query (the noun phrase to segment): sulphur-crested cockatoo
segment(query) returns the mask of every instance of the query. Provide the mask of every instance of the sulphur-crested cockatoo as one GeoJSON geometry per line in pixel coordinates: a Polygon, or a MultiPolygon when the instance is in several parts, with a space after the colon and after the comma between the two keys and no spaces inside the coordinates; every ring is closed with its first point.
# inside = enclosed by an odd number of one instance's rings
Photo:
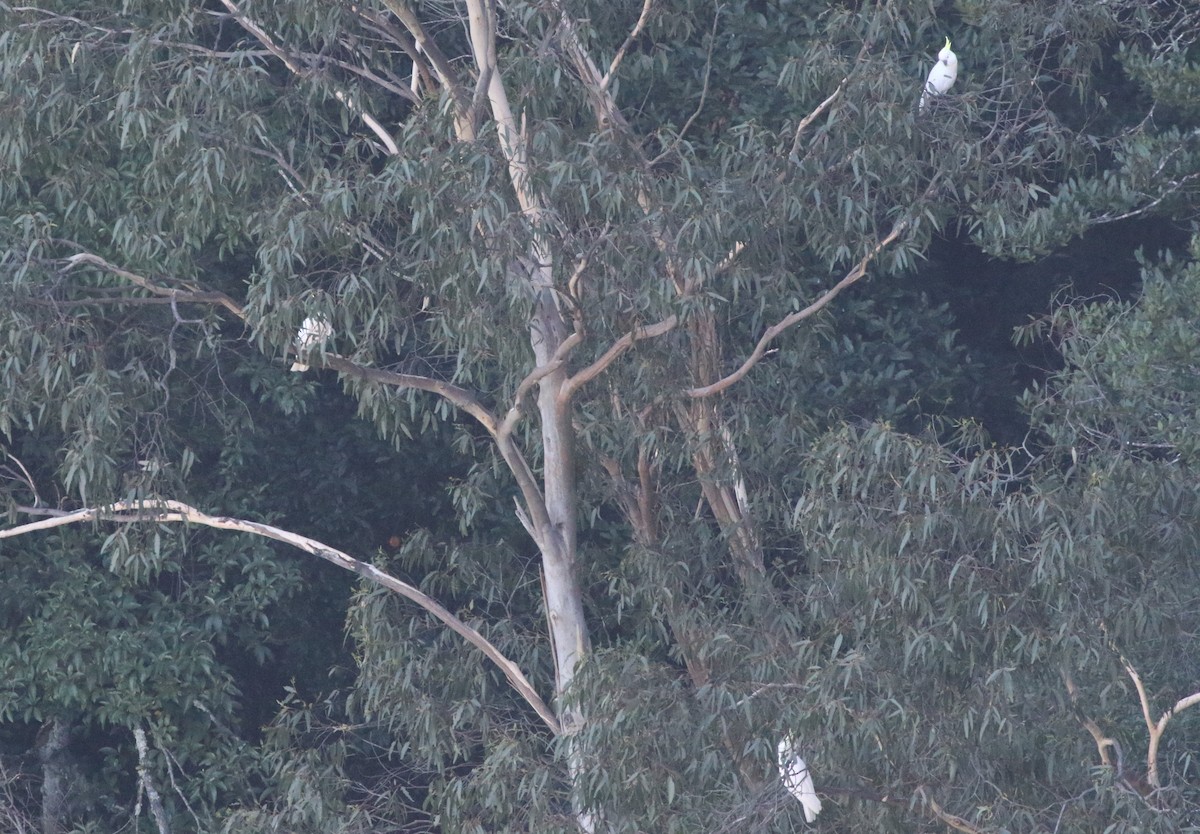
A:
{"type": "Polygon", "coordinates": [[[317,315],[305,317],[294,341],[295,349],[300,359],[292,364],[290,370],[299,372],[308,370],[309,366],[302,360],[309,351],[322,345],[333,336],[332,324],[325,317],[317,315]]]}
{"type": "Polygon", "coordinates": [[[777,748],[780,777],[784,788],[802,804],[806,822],[813,823],[823,807],[820,798],[816,795],[813,780],[806,762],[797,754],[793,738],[789,736],[778,742],[777,748]]]}
{"type": "Polygon", "coordinates": [[[923,111],[927,105],[928,99],[934,96],[943,94],[950,90],[956,80],[958,68],[958,60],[956,54],[951,50],[951,40],[947,36],[945,45],[938,54],[937,61],[929,73],[919,104],[919,111],[923,111]]]}

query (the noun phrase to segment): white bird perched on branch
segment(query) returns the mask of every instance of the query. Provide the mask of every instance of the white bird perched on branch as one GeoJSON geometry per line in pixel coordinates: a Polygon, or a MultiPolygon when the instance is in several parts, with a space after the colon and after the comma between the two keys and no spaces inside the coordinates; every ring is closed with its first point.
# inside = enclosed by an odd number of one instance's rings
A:
{"type": "Polygon", "coordinates": [[[923,112],[926,107],[929,98],[943,94],[950,90],[956,80],[958,68],[958,60],[956,54],[952,51],[950,38],[947,36],[945,45],[938,54],[937,61],[929,72],[919,104],[919,112],[923,112]]]}
{"type": "Polygon", "coordinates": [[[778,742],[777,748],[780,777],[784,788],[802,804],[806,822],[813,823],[823,807],[820,798],[816,795],[813,780],[808,766],[796,751],[793,737],[788,736],[778,742]]]}
{"type": "Polygon", "coordinates": [[[332,325],[323,315],[307,316],[303,321],[294,342],[296,352],[300,358],[292,364],[290,370],[294,372],[308,371],[309,367],[305,362],[301,361],[309,351],[322,345],[332,337],[333,333],[332,325]]]}

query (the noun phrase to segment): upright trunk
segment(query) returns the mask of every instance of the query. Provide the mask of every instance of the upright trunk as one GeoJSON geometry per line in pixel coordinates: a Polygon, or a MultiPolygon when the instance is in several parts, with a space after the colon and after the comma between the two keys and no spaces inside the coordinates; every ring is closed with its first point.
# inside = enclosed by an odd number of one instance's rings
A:
{"type": "MultiPolygon", "coordinates": [[[[567,326],[560,309],[557,289],[554,282],[553,255],[544,234],[547,226],[543,204],[530,179],[526,138],[515,117],[497,61],[496,40],[496,12],[494,0],[467,0],[468,18],[473,54],[481,86],[486,84],[487,97],[517,202],[533,231],[528,279],[535,301],[529,332],[536,368],[546,371],[539,379],[537,401],[543,450],[542,500],[545,522],[531,530],[542,555],[547,625],[554,653],[556,708],[563,733],[572,737],[582,726],[584,718],[580,709],[569,707],[565,695],[570,689],[577,669],[590,647],[576,562],[577,515],[573,433],[569,399],[562,393],[568,376],[557,355],[567,336],[567,326]]],[[[575,811],[581,830],[594,832],[596,823],[573,790],[575,811]]],[[[568,758],[569,776],[575,783],[581,770],[581,753],[572,740],[568,758]]]]}
{"type": "MultiPolygon", "coordinates": [[[[564,711],[562,697],[569,688],[577,666],[589,649],[590,645],[584,614],[576,561],[577,513],[573,430],[569,403],[560,395],[568,374],[561,368],[548,374],[540,381],[537,400],[543,449],[543,490],[548,529],[539,532],[545,587],[545,600],[549,631],[553,644],[560,717],[564,732],[570,733],[577,729],[581,718],[575,710],[564,711]]],[[[555,303],[552,289],[541,289],[541,297],[531,324],[531,341],[537,364],[544,367],[549,364],[565,337],[565,325],[555,303]]]]}
{"type": "Polygon", "coordinates": [[[51,719],[43,725],[36,742],[36,753],[43,769],[42,796],[42,834],[59,834],[65,830],[68,813],[69,774],[66,753],[70,737],[70,730],[67,723],[58,719],[51,719]]]}

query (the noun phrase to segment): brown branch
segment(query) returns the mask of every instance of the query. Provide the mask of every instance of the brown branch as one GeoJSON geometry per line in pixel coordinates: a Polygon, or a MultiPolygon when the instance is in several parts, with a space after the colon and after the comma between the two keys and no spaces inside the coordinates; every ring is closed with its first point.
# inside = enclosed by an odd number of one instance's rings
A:
{"type": "Polygon", "coordinates": [[[865,276],[868,267],[885,248],[897,240],[909,225],[909,221],[905,220],[898,223],[886,237],[881,240],[835,285],[802,310],[791,313],[767,329],[760,338],[753,351],[737,370],[717,381],[708,385],[689,389],[684,392],[688,397],[695,398],[707,397],[725,390],[743,378],[763,357],[769,344],[785,330],[814,315],[829,304],[843,291],[865,276]]]}
{"type": "Polygon", "coordinates": [[[313,367],[326,367],[365,380],[399,388],[412,388],[436,394],[475,418],[494,439],[499,433],[499,422],[495,415],[477,399],[474,393],[451,383],[424,376],[400,373],[364,366],[336,354],[328,354],[319,357],[314,355],[307,360],[313,367]]]}
{"type": "Polygon", "coordinates": [[[945,811],[935,799],[930,795],[923,785],[916,790],[917,796],[925,801],[930,809],[937,818],[950,827],[965,834],[983,834],[983,830],[973,825],[961,817],[955,815],[945,811]]]}
{"type": "Polygon", "coordinates": [[[341,568],[352,572],[417,604],[477,648],[500,669],[513,687],[534,710],[553,733],[560,734],[560,726],[555,716],[520,669],[478,631],[465,623],[434,599],[419,589],[394,577],[374,566],[316,540],[264,523],[223,516],[212,516],[182,502],[166,500],[150,504],[135,502],[119,502],[106,507],[87,508],[0,531],[0,540],[42,530],[91,521],[109,521],[126,522],[139,521],[191,523],[214,528],[248,533],[278,541],[319,557],[341,568]]]}
{"type": "Polygon", "coordinates": [[[789,153],[789,158],[795,156],[798,152],[802,134],[842,93],[855,68],[862,61],[871,45],[869,40],[863,43],[854,61],[852,69],[839,83],[835,90],[812,111],[801,120],[796,129],[792,147],[789,153]]]}
{"type": "MultiPolygon", "coordinates": [[[[475,128],[471,112],[470,99],[463,88],[451,63],[434,40],[423,26],[415,12],[403,0],[382,0],[383,4],[401,23],[413,38],[420,52],[426,56],[442,87],[450,92],[455,109],[456,126],[461,140],[472,141],[475,137],[475,128]]],[[[410,53],[415,65],[418,59],[410,53]]]]}
{"type": "Polygon", "coordinates": [[[634,27],[617,51],[604,77],[600,80],[599,89],[602,94],[607,91],[615,76],[616,72],[630,47],[640,35],[648,22],[654,0],[644,0],[642,11],[634,27]]]}
{"type": "MultiPolygon", "coordinates": [[[[285,50],[276,43],[269,33],[253,20],[246,16],[232,0],[220,0],[237,22],[257,39],[295,75],[300,76],[304,75],[303,68],[285,50]]],[[[381,141],[389,155],[399,155],[399,149],[390,133],[364,108],[345,90],[334,86],[333,92],[335,97],[360,118],[381,141]]]]}
{"type": "Polygon", "coordinates": [[[1080,722],[1093,738],[1096,744],[1102,764],[1108,767],[1113,766],[1108,750],[1114,745],[1115,741],[1106,735],[1094,720],[1082,712],[1079,706],[1079,692],[1073,678],[1067,670],[1063,669],[1061,673],[1063,680],[1072,704],[1076,706],[1077,717],[1080,722]]]}
{"type": "Polygon", "coordinates": [[[212,291],[199,291],[194,289],[180,290],[159,286],[149,279],[115,265],[101,257],[87,252],[82,252],[65,258],[65,265],[61,272],[67,272],[82,264],[91,265],[112,273],[149,292],[161,297],[180,302],[197,302],[214,303],[227,309],[242,321],[246,320],[245,311],[234,300],[224,293],[212,291]]]}
{"type": "Polygon", "coordinates": [[[565,403],[570,400],[579,388],[603,372],[620,356],[638,341],[657,337],[666,334],[675,328],[679,318],[673,314],[658,323],[638,327],[618,338],[601,357],[590,365],[576,373],[564,382],[559,394],[560,400],[565,403]]]}
{"type": "Polygon", "coordinates": [[[364,366],[336,354],[314,355],[307,359],[309,366],[329,368],[360,379],[397,388],[413,388],[438,395],[476,419],[492,438],[517,482],[528,512],[532,516],[531,525],[527,527],[538,546],[552,526],[537,479],[510,433],[502,433],[500,421],[471,391],[444,381],[418,375],[406,374],[364,366]]]}
{"type": "Polygon", "coordinates": [[[646,442],[639,442],[637,465],[638,469],[638,509],[642,522],[643,534],[648,542],[657,541],[658,537],[655,508],[656,504],[655,499],[657,492],[656,479],[655,475],[657,467],[650,458],[650,451],[646,442]]]}

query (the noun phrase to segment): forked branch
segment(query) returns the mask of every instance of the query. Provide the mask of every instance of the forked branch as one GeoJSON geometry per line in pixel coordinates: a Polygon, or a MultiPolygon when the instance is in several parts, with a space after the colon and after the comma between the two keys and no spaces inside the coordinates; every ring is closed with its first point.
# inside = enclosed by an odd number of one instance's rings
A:
{"type": "MultiPolygon", "coordinates": [[[[303,75],[303,69],[296,60],[277,44],[270,34],[260,25],[250,18],[231,0],[221,0],[222,4],[246,31],[250,33],[286,66],[289,71],[298,76],[303,75]]],[[[399,154],[399,149],[391,135],[376,118],[356,101],[346,90],[335,86],[334,94],[337,99],[364,122],[382,143],[389,155],[395,156],[399,154]]]]}
{"type": "Polygon", "coordinates": [[[534,710],[553,733],[560,734],[559,722],[518,666],[478,631],[465,623],[429,595],[370,564],[316,540],[264,523],[223,516],[212,516],[182,502],[166,500],[154,503],[121,502],[105,507],[88,508],[48,518],[0,531],[0,540],[52,528],[92,521],[179,523],[191,523],[214,528],[248,533],[281,542],[326,560],[412,601],[431,614],[482,652],[505,676],[513,687],[534,710]]]}
{"type": "Polygon", "coordinates": [[[1191,694],[1180,699],[1155,721],[1152,716],[1150,702],[1144,685],[1137,671],[1128,659],[1121,655],[1120,659],[1127,673],[1134,683],[1138,696],[1149,739],[1147,750],[1147,781],[1152,789],[1161,787],[1159,778],[1157,756],[1162,737],[1169,722],[1178,713],[1200,702],[1200,691],[1191,694]]]}

